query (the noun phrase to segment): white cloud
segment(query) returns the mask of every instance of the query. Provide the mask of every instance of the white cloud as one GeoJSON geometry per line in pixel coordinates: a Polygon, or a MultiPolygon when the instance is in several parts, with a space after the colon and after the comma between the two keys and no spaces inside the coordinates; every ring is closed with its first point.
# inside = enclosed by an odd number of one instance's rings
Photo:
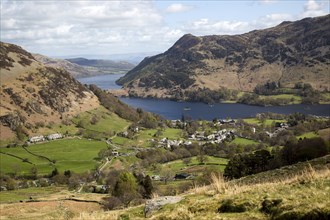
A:
{"type": "MultiPolygon", "coordinates": [[[[135,41],[147,42],[149,40],[161,40],[166,33],[162,33],[155,37],[153,33],[164,25],[163,17],[160,12],[156,9],[151,1],[54,1],[3,1],[1,5],[1,40],[18,44],[33,52],[38,52],[47,54],[64,52],[68,50],[74,51],[78,48],[86,50],[84,53],[96,52],[109,53],[126,53],[125,49],[133,51],[142,50],[135,45],[135,41]],[[47,51],[42,51],[47,45],[50,49],[47,51]],[[58,50],[52,50],[55,46],[58,50]],[[102,47],[98,48],[100,44],[102,47]]],[[[149,49],[145,47],[142,49],[149,49]]]]}
{"type": "Polygon", "coordinates": [[[305,5],[305,11],[317,11],[322,9],[321,5],[319,4],[314,0],[309,0],[305,5]]]}
{"type": "Polygon", "coordinates": [[[201,19],[187,24],[183,27],[183,30],[187,33],[191,33],[195,35],[210,35],[217,34],[215,35],[226,34],[235,34],[242,33],[249,30],[249,26],[248,22],[238,21],[211,21],[206,18],[201,19]]]}
{"type": "Polygon", "coordinates": [[[194,8],[191,6],[180,4],[174,3],[176,4],[172,4],[166,8],[166,12],[170,13],[174,13],[185,12],[190,10],[194,8]]]}
{"type": "Polygon", "coordinates": [[[278,25],[279,24],[284,21],[290,21],[295,20],[295,17],[293,15],[284,13],[282,14],[270,14],[259,18],[258,20],[251,22],[251,25],[255,27],[256,28],[266,28],[278,25]]]}
{"type": "Polygon", "coordinates": [[[314,0],[308,0],[304,6],[304,10],[301,16],[302,17],[312,17],[325,15],[329,13],[329,10],[328,12],[324,10],[323,4],[322,2],[318,2],[314,0]]]}
{"type": "Polygon", "coordinates": [[[277,0],[260,0],[261,4],[272,4],[277,2],[277,0]]]}

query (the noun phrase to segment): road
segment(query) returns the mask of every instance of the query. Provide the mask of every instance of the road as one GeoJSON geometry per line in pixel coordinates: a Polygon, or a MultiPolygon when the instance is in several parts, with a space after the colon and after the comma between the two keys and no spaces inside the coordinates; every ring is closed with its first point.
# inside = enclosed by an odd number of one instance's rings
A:
{"type": "Polygon", "coordinates": [[[106,161],[103,165],[101,165],[100,169],[99,167],[99,172],[103,172],[101,171],[105,168],[108,163],[112,161],[113,157],[111,157],[110,161],[107,156],[106,161]]]}

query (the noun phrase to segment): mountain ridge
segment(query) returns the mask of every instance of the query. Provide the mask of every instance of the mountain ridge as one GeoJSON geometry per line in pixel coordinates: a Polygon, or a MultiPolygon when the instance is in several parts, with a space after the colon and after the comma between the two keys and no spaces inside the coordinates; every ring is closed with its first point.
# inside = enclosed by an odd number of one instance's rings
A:
{"type": "Polygon", "coordinates": [[[156,95],[162,98],[171,98],[187,90],[195,90],[199,88],[207,88],[213,90],[223,88],[248,92],[253,91],[255,87],[272,81],[279,82],[286,87],[293,87],[295,83],[308,82],[317,90],[329,90],[330,38],[330,15],[313,18],[305,18],[301,20],[292,22],[283,22],[277,26],[261,30],[254,30],[245,34],[231,35],[213,35],[198,37],[188,34],[180,38],[173,46],[163,53],[147,58],[121,78],[117,82],[125,87],[132,94],[143,97],[156,95]]]}

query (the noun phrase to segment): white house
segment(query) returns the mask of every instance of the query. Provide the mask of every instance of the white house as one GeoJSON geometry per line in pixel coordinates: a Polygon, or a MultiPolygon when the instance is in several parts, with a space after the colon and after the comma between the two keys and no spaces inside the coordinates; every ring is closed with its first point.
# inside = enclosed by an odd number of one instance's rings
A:
{"type": "Polygon", "coordinates": [[[112,155],[115,157],[119,156],[119,153],[116,151],[112,151],[112,155]]]}
{"type": "Polygon", "coordinates": [[[54,140],[58,139],[63,138],[62,134],[58,133],[53,133],[55,134],[51,134],[47,136],[47,139],[50,140],[54,140]]]}
{"type": "Polygon", "coordinates": [[[38,142],[45,141],[45,137],[41,135],[39,136],[34,136],[30,138],[29,137],[29,142],[34,143],[38,142]]]}

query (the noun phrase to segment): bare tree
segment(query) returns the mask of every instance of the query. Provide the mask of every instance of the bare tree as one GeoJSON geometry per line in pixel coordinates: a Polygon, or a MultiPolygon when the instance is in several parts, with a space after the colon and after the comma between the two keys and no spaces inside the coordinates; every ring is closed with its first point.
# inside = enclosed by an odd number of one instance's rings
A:
{"type": "Polygon", "coordinates": [[[163,179],[165,184],[167,184],[168,180],[171,180],[169,179],[173,178],[174,174],[173,170],[168,167],[163,167],[160,172],[160,175],[163,179]]]}

